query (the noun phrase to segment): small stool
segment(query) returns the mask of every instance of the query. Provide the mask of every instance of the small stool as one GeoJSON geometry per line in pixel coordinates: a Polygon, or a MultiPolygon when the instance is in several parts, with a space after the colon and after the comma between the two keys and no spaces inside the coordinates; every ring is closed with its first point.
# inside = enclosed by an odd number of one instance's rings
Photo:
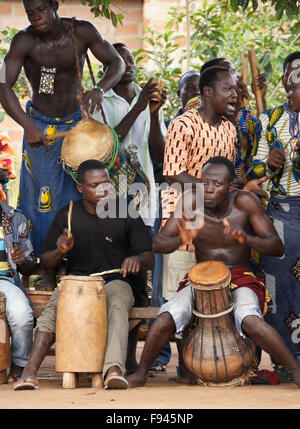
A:
{"type": "Polygon", "coordinates": [[[6,299],[4,294],[0,292],[0,384],[7,383],[7,370],[10,366],[10,338],[8,326],[6,318],[6,299]]]}

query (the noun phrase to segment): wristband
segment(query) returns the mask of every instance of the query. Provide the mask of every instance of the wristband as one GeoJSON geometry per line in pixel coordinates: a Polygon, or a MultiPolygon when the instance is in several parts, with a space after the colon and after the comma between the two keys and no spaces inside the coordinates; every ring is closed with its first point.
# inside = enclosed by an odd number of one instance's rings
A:
{"type": "Polygon", "coordinates": [[[102,93],[104,93],[104,90],[99,86],[94,86],[93,90],[94,89],[97,89],[98,90],[102,93]]]}

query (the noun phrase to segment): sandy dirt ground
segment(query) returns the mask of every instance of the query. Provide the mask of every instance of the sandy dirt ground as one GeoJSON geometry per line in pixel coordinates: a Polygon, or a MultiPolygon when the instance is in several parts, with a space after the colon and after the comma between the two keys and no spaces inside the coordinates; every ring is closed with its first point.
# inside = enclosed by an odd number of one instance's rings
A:
{"type": "MultiPolygon", "coordinates": [[[[208,387],[180,385],[167,380],[176,374],[177,356],[175,343],[172,343],[172,358],[166,373],[150,377],[145,387],[130,389],[124,391],[96,389],[91,387],[91,383],[87,377],[80,377],[79,389],[62,389],[62,375],[55,372],[55,356],[47,356],[42,365],[38,375],[40,386],[38,390],[32,391],[13,391],[11,385],[0,385],[0,409],[7,409],[103,409],[107,410],[136,409],[181,409],[185,410],[190,409],[200,410],[209,409],[275,409],[300,410],[300,389],[293,383],[274,386],[252,386],[208,387]]],[[[260,368],[271,369],[269,355],[263,354],[260,368]]],[[[139,341],[137,351],[137,357],[139,358],[144,342],[139,341]]]]}

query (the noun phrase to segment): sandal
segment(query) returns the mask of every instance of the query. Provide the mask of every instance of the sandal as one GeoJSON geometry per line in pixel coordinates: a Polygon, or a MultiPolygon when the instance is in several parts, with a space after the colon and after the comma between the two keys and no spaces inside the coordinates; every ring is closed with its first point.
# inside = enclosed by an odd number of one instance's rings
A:
{"type": "Polygon", "coordinates": [[[126,379],[123,375],[109,375],[111,376],[107,376],[104,383],[104,388],[105,390],[112,389],[127,389],[128,385],[128,381],[126,379]]]}
{"type": "Polygon", "coordinates": [[[168,366],[159,361],[155,361],[152,365],[149,370],[150,373],[157,373],[166,372],[166,367],[168,366]]]}
{"type": "Polygon", "coordinates": [[[17,391],[18,390],[34,390],[39,388],[39,383],[38,381],[35,377],[31,376],[30,376],[25,379],[26,378],[21,378],[16,382],[15,382],[13,386],[13,390],[17,391]]]}

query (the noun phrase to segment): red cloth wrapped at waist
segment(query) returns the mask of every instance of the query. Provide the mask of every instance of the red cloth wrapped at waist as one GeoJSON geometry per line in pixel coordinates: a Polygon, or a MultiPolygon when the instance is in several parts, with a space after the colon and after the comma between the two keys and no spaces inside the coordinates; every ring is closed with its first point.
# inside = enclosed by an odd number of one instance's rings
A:
{"type": "MultiPolygon", "coordinates": [[[[259,305],[263,316],[266,314],[268,305],[272,302],[271,297],[268,293],[266,289],[265,284],[261,281],[250,271],[244,268],[235,268],[230,270],[231,274],[231,278],[230,289],[234,290],[240,287],[247,287],[251,289],[258,297],[259,305]]],[[[177,291],[178,292],[185,287],[189,285],[188,279],[188,272],[184,278],[179,284],[177,291]]]]}

